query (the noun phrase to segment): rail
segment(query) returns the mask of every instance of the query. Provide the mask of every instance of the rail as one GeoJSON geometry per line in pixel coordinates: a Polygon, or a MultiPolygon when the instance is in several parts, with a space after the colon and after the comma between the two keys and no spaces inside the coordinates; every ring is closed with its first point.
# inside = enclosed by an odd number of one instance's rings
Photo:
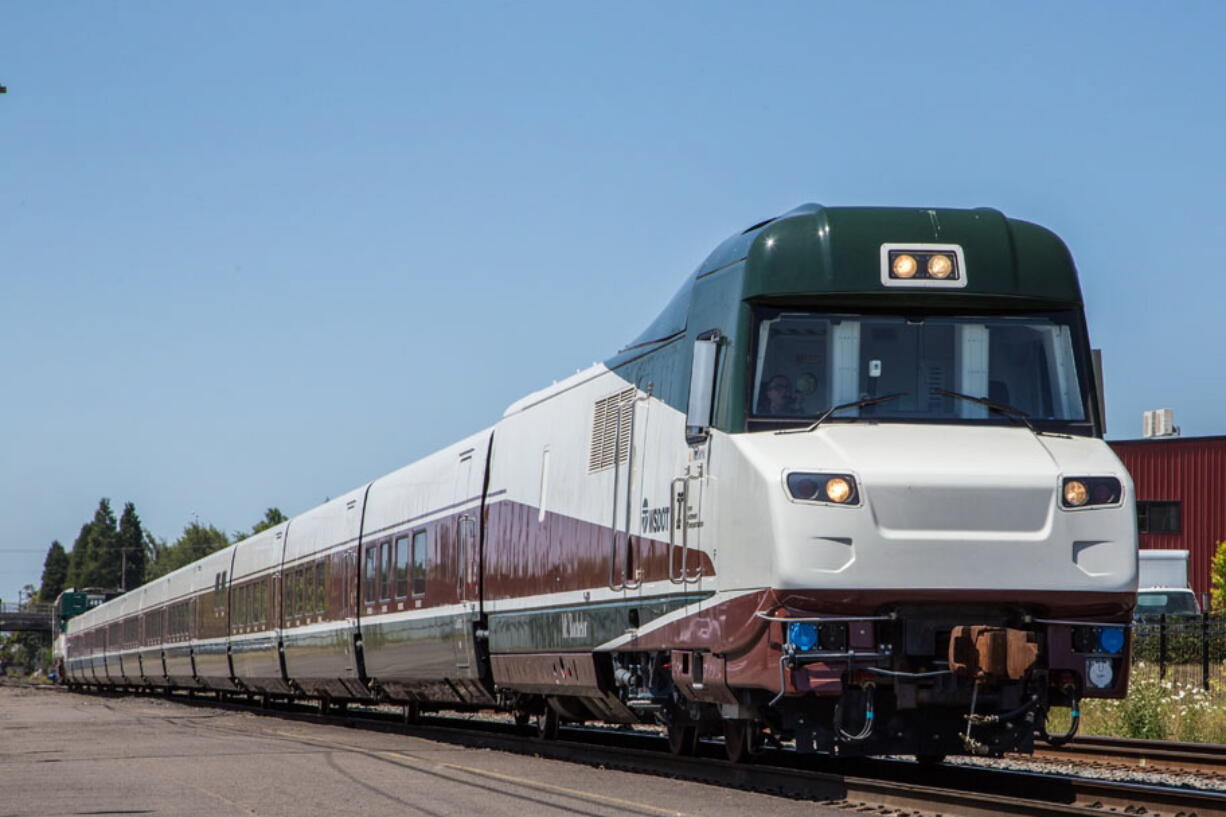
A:
{"type": "Polygon", "coordinates": [[[1193,770],[1221,775],[1226,772],[1226,745],[1162,740],[1151,740],[1103,736],[1083,735],[1058,748],[1050,748],[1036,745],[1035,757],[1092,759],[1096,762],[1133,768],[1151,767],[1193,770]]]}
{"type": "Polygon", "coordinates": [[[4,602],[0,602],[0,614],[21,613],[37,614],[50,616],[53,612],[54,608],[54,604],[50,603],[36,602],[26,602],[20,603],[4,602]]]}

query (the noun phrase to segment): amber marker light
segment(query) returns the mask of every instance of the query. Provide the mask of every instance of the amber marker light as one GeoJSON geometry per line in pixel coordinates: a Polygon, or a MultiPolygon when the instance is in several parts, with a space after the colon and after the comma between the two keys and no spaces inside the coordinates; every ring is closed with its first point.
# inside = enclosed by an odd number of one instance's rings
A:
{"type": "Polygon", "coordinates": [[[1085,484],[1079,480],[1070,480],[1065,483],[1063,490],[1063,497],[1066,505],[1072,507],[1079,507],[1083,505],[1088,501],[1089,493],[1085,484]]]}
{"type": "Polygon", "coordinates": [[[836,503],[846,503],[851,497],[853,492],[851,487],[847,480],[841,477],[834,477],[827,481],[826,486],[826,495],[829,500],[836,503]]]}
{"type": "Polygon", "coordinates": [[[892,271],[895,277],[906,279],[913,278],[918,270],[918,264],[914,256],[907,254],[901,254],[894,257],[892,264],[892,271]]]}
{"type": "Polygon", "coordinates": [[[953,264],[949,256],[942,254],[935,254],[928,259],[927,267],[927,271],[930,276],[937,279],[945,279],[949,277],[953,271],[953,264]]]}

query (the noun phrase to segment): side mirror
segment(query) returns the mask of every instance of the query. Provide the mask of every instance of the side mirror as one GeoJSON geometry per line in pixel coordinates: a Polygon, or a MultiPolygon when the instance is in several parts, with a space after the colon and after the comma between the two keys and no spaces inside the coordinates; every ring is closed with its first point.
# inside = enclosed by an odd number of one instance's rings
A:
{"type": "Polygon", "coordinates": [[[1105,396],[1103,382],[1102,353],[1100,349],[1091,349],[1094,381],[1096,392],[1096,399],[1094,408],[1097,413],[1100,433],[1105,436],[1107,430],[1106,423],[1105,396]]]}
{"type": "Polygon", "coordinates": [[[695,341],[692,364],[689,400],[686,423],[686,441],[692,446],[705,441],[708,437],[713,407],[715,379],[717,370],[718,354],[722,333],[717,329],[702,333],[695,341]]]}

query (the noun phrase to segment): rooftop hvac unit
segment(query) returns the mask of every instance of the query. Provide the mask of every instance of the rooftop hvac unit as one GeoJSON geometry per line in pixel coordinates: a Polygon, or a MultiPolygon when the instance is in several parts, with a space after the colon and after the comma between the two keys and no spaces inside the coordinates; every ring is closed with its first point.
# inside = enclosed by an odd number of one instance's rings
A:
{"type": "Polygon", "coordinates": [[[1143,436],[1147,438],[1156,437],[1170,437],[1179,435],[1179,429],[1174,425],[1172,409],[1161,409],[1145,412],[1143,416],[1143,436]]]}

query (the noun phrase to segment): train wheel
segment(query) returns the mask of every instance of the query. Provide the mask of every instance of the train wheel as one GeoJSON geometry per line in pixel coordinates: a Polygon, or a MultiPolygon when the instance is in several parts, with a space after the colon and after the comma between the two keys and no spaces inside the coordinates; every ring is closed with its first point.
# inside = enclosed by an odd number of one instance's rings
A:
{"type": "Polygon", "coordinates": [[[725,750],[729,760],[734,763],[743,763],[748,762],[752,756],[759,753],[761,746],[761,731],[753,721],[739,720],[724,720],[724,728],[725,750]]]}
{"type": "Polygon", "coordinates": [[[668,724],[668,735],[669,749],[672,754],[678,756],[690,756],[695,753],[697,742],[697,730],[694,725],[686,721],[674,720],[668,724]]]}
{"type": "Polygon", "coordinates": [[[536,729],[537,737],[542,740],[554,740],[558,737],[559,725],[559,720],[557,712],[552,707],[547,705],[543,713],[536,715],[536,729]]]}
{"type": "Polygon", "coordinates": [[[524,710],[516,710],[513,714],[515,726],[519,729],[524,729],[528,727],[532,721],[532,715],[528,712],[524,710]]]}
{"type": "Polygon", "coordinates": [[[420,706],[415,700],[404,705],[403,710],[403,721],[405,725],[410,725],[415,724],[419,721],[420,715],[420,706]]]}

